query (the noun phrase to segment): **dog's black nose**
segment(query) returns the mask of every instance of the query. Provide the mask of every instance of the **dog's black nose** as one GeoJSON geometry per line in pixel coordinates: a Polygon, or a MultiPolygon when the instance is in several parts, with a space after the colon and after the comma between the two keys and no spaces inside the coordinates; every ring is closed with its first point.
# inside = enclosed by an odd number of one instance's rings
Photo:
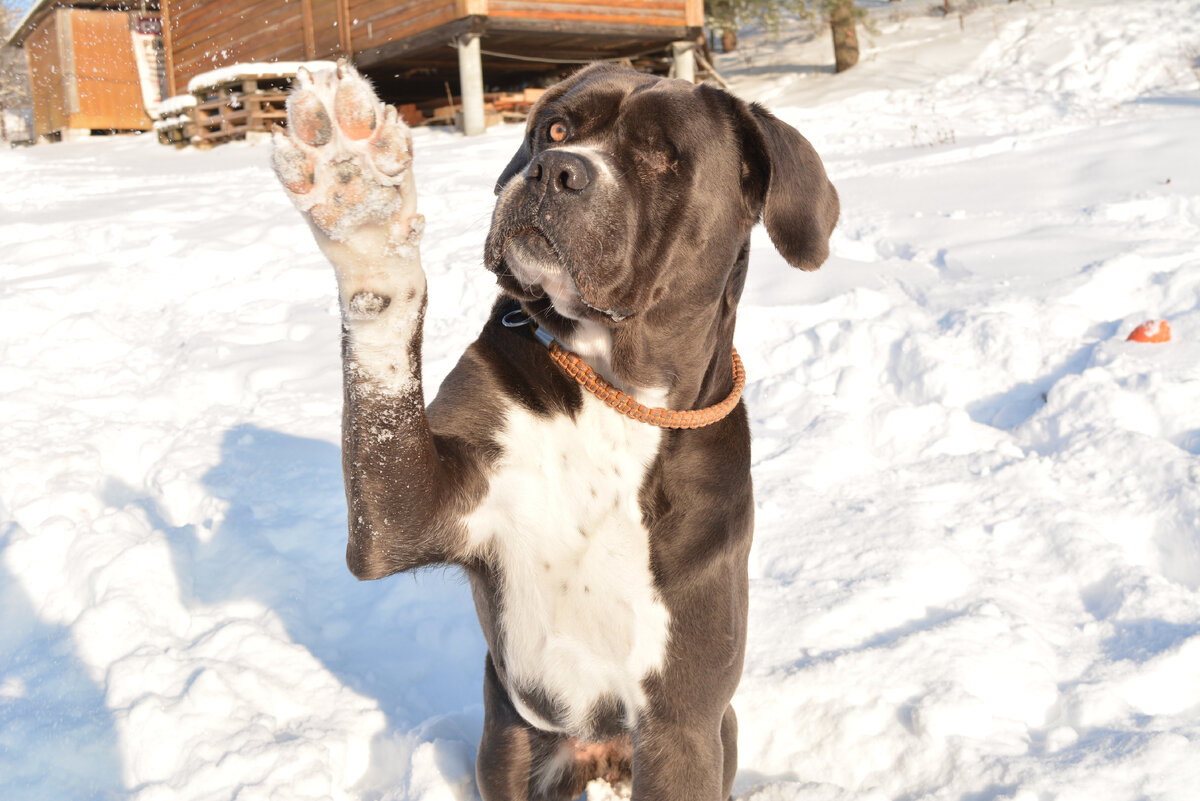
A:
{"type": "Polygon", "coordinates": [[[589,164],[583,156],[569,151],[557,150],[549,150],[539,155],[530,166],[526,174],[529,187],[532,191],[550,191],[556,193],[567,191],[578,193],[583,191],[591,184],[592,176],[589,164]]]}

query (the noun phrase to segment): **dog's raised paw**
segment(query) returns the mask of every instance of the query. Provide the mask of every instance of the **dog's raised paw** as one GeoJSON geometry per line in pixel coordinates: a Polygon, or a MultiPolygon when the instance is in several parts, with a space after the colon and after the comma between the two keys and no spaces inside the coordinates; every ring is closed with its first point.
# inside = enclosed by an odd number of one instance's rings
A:
{"type": "Polygon", "coordinates": [[[345,242],[366,229],[378,230],[383,236],[362,238],[376,242],[385,253],[396,253],[417,243],[423,222],[415,212],[415,194],[411,172],[411,134],[394,109],[380,102],[368,82],[343,60],[336,69],[312,73],[302,67],[297,74],[297,84],[287,102],[288,129],[274,132],[272,161],[277,176],[295,203],[322,235],[335,242],[345,242]]]}

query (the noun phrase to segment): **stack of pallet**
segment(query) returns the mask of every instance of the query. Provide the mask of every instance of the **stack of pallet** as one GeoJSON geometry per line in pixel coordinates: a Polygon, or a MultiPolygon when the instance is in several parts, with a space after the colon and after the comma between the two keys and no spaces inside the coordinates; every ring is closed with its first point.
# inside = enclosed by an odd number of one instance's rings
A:
{"type": "Polygon", "coordinates": [[[181,147],[190,143],[195,133],[195,127],[192,117],[192,111],[197,103],[194,95],[186,94],[169,98],[158,104],[153,111],[154,126],[159,142],[163,144],[170,144],[181,147]]]}
{"type": "MultiPolygon", "coordinates": [[[[192,113],[195,129],[192,143],[204,147],[243,138],[252,133],[268,133],[276,123],[283,124],[286,119],[285,104],[292,81],[300,64],[282,63],[233,65],[196,76],[189,83],[189,90],[197,100],[192,113]]],[[[309,67],[315,69],[333,65],[315,64],[309,67]]]]}
{"type": "Polygon", "coordinates": [[[485,95],[485,109],[490,105],[500,117],[502,121],[524,121],[528,116],[529,111],[546,90],[538,88],[526,88],[522,92],[485,95]]]}
{"type": "MultiPolygon", "coordinates": [[[[518,92],[507,92],[485,93],[484,100],[485,122],[487,126],[503,122],[520,122],[526,119],[531,108],[546,90],[537,88],[528,88],[518,92]]],[[[460,98],[451,97],[446,100],[427,101],[413,106],[422,116],[414,121],[405,118],[409,125],[456,125],[461,127],[462,104],[460,98]]]]}
{"type": "Polygon", "coordinates": [[[330,61],[300,62],[242,63],[203,73],[194,77],[188,84],[188,94],[175,96],[159,104],[153,116],[156,120],[154,126],[161,143],[182,146],[188,144],[205,147],[258,134],[268,134],[275,124],[286,125],[286,99],[297,72],[302,67],[314,72],[335,67],[330,61]]]}
{"type": "MultiPolygon", "coordinates": [[[[276,62],[257,64],[237,64],[197,75],[188,83],[189,94],[172,97],[158,106],[155,125],[160,143],[181,146],[187,144],[206,147],[259,134],[268,134],[276,124],[286,125],[286,100],[297,71],[302,67],[314,72],[335,66],[328,62],[276,62]]],[[[523,121],[545,90],[532,88],[516,92],[485,93],[485,118],[487,124],[523,121]]],[[[461,98],[450,98],[395,106],[408,126],[433,125],[452,125],[461,127],[461,98]]]]}

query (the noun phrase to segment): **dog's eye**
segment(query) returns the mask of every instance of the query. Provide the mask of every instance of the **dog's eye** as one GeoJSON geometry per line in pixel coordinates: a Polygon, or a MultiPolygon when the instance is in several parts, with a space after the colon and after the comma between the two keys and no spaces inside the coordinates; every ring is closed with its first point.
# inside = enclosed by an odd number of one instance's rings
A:
{"type": "Polygon", "coordinates": [[[559,120],[552,123],[548,130],[548,135],[551,141],[556,142],[561,142],[566,139],[568,132],[567,126],[563,121],[559,120]]]}

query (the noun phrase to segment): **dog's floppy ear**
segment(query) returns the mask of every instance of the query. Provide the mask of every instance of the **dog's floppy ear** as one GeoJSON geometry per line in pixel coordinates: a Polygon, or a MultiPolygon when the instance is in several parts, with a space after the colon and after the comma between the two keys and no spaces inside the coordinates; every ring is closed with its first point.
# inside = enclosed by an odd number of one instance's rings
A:
{"type": "Polygon", "coordinates": [[[822,163],[814,148],[795,128],[781,121],[759,104],[739,104],[743,127],[743,153],[746,175],[745,189],[751,201],[761,203],[762,218],[773,244],[789,264],[803,270],[816,270],[828,258],[830,237],[838,218],[840,207],[837,192],[827,177],[822,163]]]}

